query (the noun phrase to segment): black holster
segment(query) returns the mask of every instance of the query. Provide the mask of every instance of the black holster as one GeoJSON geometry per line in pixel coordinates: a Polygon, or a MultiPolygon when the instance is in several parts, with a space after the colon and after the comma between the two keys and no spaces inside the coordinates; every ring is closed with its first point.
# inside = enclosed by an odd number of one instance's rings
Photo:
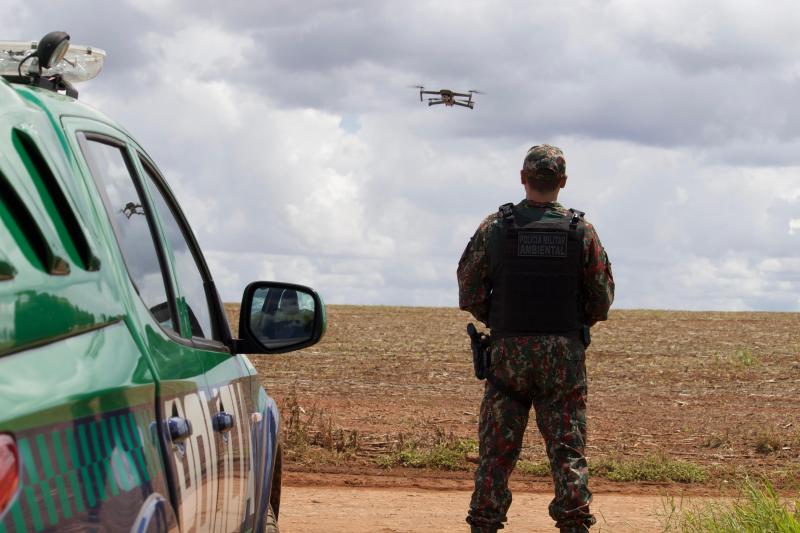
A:
{"type": "Polygon", "coordinates": [[[489,384],[513,400],[530,409],[532,402],[531,398],[511,389],[501,382],[493,378],[491,374],[491,337],[485,334],[479,333],[471,322],[467,327],[467,332],[470,338],[473,357],[473,364],[476,377],[480,380],[486,379],[489,384]]]}
{"type": "Polygon", "coordinates": [[[470,338],[473,361],[474,372],[477,379],[481,380],[485,379],[489,371],[491,364],[491,341],[490,337],[483,333],[479,333],[473,324],[469,323],[467,327],[467,332],[470,338]]]}
{"type": "Polygon", "coordinates": [[[581,331],[581,340],[584,344],[584,348],[588,348],[591,343],[591,339],[590,326],[587,324],[583,324],[581,331]]]}

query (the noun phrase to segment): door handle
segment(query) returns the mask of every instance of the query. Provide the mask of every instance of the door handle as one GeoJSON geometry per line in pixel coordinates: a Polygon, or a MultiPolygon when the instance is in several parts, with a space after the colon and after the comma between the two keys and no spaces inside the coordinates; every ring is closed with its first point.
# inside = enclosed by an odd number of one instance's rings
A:
{"type": "Polygon", "coordinates": [[[221,411],[214,415],[212,419],[212,424],[215,431],[222,433],[228,432],[233,428],[234,424],[234,418],[231,414],[221,411]]]}
{"type": "Polygon", "coordinates": [[[170,437],[172,441],[177,443],[186,439],[192,434],[192,426],[190,421],[186,419],[178,417],[170,417],[167,423],[170,437]]]}

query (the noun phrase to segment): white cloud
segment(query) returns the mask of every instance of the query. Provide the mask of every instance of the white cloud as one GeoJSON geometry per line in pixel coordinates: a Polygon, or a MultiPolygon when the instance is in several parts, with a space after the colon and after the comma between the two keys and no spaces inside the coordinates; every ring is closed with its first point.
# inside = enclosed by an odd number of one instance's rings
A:
{"type": "Polygon", "coordinates": [[[632,1],[513,2],[501,10],[489,1],[377,3],[354,0],[330,2],[146,1],[114,4],[81,0],[69,9],[31,0],[0,21],[0,29],[12,38],[38,38],[44,24],[67,28],[75,39],[110,51],[105,73],[81,89],[81,97],[121,121],[149,151],[172,185],[198,235],[225,299],[237,300],[245,283],[255,279],[278,279],[312,284],[331,302],[456,305],[455,266],[462,249],[482,218],[502,203],[522,198],[518,172],[526,148],[543,141],[560,145],[566,153],[570,179],[561,196],[565,204],[587,211],[609,252],[617,278],[618,306],[706,309],[799,309],[797,269],[800,192],[800,44],[795,37],[800,5],[793,2],[746,2],[632,1]],[[406,85],[482,89],[475,110],[426,107],[406,85]],[[113,7],[118,25],[106,24],[113,7]]]}
{"type": "Polygon", "coordinates": [[[168,77],[180,78],[186,76],[192,81],[207,79],[225,80],[230,73],[250,66],[249,57],[254,52],[256,45],[252,37],[233,31],[222,28],[208,21],[196,20],[193,25],[179,29],[166,37],[148,31],[142,38],[143,52],[158,59],[152,66],[168,77]]]}

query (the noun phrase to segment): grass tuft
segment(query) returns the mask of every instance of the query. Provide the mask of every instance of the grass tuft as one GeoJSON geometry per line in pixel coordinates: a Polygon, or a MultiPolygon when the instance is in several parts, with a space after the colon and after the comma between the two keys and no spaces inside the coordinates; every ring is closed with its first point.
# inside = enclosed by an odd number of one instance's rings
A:
{"type": "Polygon", "coordinates": [[[741,348],[736,351],[735,357],[735,361],[740,365],[746,367],[750,367],[755,365],[760,362],[759,358],[755,355],[752,352],[749,348],[741,348]]]}
{"type": "Polygon", "coordinates": [[[767,455],[780,451],[783,446],[783,442],[780,436],[772,431],[760,432],[756,437],[755,450],[758,454],[767,455]]]}
{"type": "Polygon", "coordinates": [[[467,461],[467,455],[476,453],[478,449],[477,442],[471,439],[456,439],[452,437],[427,447],[416,442],[406,443],[396,452],[379,457],[376,461],[382,467],[403,466],[414,468],[426,468],[440,470],[464,470],[469,468],[467,461]]]}
{"type": "Polygon", "coordinates": [[[654,454],[643,458],[623,461],[608,459],[601,459],[590,461],[590,473],[613,481],[626,482],[644,481],[663,482],[699,483],[708,480],[708,472],[702,467],[692,463],[673,459],[661,454],[654,454]]]}
{"type": "Polygon", "coordinates": [[[800,501],[792,503],[782,501],[772,486],[766,481],[757,482],[747,479],[744,484],[740,498],[730,503],[715,502],[693,506],[684,509],[671,498],[664,501],[663,531],[668,532],[693,533],[728,533],[732,532],[753,533],[775,532],[780,533],[800,533],[800,501]]]}
{"type": "Polygon", "coordinates": [[[315,405],[305,408],[301,406],[293,388],[290,393],[283,401],[280,409],[282,421],[282,446],[287,458],[299,462],[316,462],[322,459],[335,462],[349,458],[359,450],[360,445],[358,431],[346,431],[340,428],[336,428],[330,415],[315,405]]]}
{"type": "Polygon", "coordinates": [[[551,469],[549,463],[546,461],[534,462],[526,460],[519,460],[516,466],[516,471],[525,474],[542,477],[551,477],[551,469]]]}
{"type": "Polygon", "coordinates": [[[723,435],[718,433],[712,433],[703,440],[702,445],[703,447],[715,449],[720,448],[730,448],[730,438],[727,434],[723,435]]]}
{"type": "Polygon", "coordinates": [[[753,367],[759,365],[762,359],[749,348],[743,347],[745,348],[738,348],[735,352],[726,354],[720,353],[719,352],[714,354],[714,360],[717,365],[730,365],[734,367],[747,368],[753,367]]]}

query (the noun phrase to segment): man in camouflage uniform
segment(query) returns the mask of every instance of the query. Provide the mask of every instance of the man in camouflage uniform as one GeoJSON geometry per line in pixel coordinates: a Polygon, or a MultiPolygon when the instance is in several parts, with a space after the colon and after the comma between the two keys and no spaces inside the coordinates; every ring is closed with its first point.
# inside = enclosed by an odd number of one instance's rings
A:
{"type": "MultiPolygon", "coordinates": [[[[479,420],[480,457],[475,477],[475,487],[467,520],[474,533],[493,533],[502,528],[512,499],[508,479],[518,459],[531,405],[535,408],[536,422],[545,442],[555,487],[555,496],[548,510],[561,532],[570,533],[587,530],[596,521],[589,510],[591,495],[588,486],[588,469],[585,457],[587,384],[585,366],[585,350],[590,325],[606,319],[614,294],[614,284],[609,260],[592,225],[585,221],[582,213],[566,209],[556,201],[560,190],[566,183],[565,161],[561,149],[548,145],[537,145],[527,152],[520,175],[527,197],[515,206],[509,204],[483,221],[466,247],[458,265],[459,305],[492,328],[491,359],[479,420]],[[508,227],[520,228],[531,222],[540,229],[550,223],[569,228],[576,268],[572,276],[575,297],[544,303],[540,296],[552,290],[549,286],[559,274],[551,269],[568,245],[564,236],[564,249],[543,247],[523,248],[523,241],[508,241],[508,227]],[[521,284],[535,284],[523,269],[523,282],[508,283],[502,279],[510,270],[500,266],[501,261],[518,261],[541,252],[537,265],[551,271],[538,279],[546,287],[520,290],[521,284]],[[574,331],[564,331],[563,324],[554,331],[547,329],[552,314],[570,314],[570,306],[574,307],[574,322],[580,324],[574,331]],[[527,298],[507,308],[504,301],[491,301],[527,298]],[[501,328],[494,317],[506,314],[501,328]],[[508,323],[517,324],[510,332],[508,323]]],[[[554,242],[538,240],[539,245],[554,242]]]]}

